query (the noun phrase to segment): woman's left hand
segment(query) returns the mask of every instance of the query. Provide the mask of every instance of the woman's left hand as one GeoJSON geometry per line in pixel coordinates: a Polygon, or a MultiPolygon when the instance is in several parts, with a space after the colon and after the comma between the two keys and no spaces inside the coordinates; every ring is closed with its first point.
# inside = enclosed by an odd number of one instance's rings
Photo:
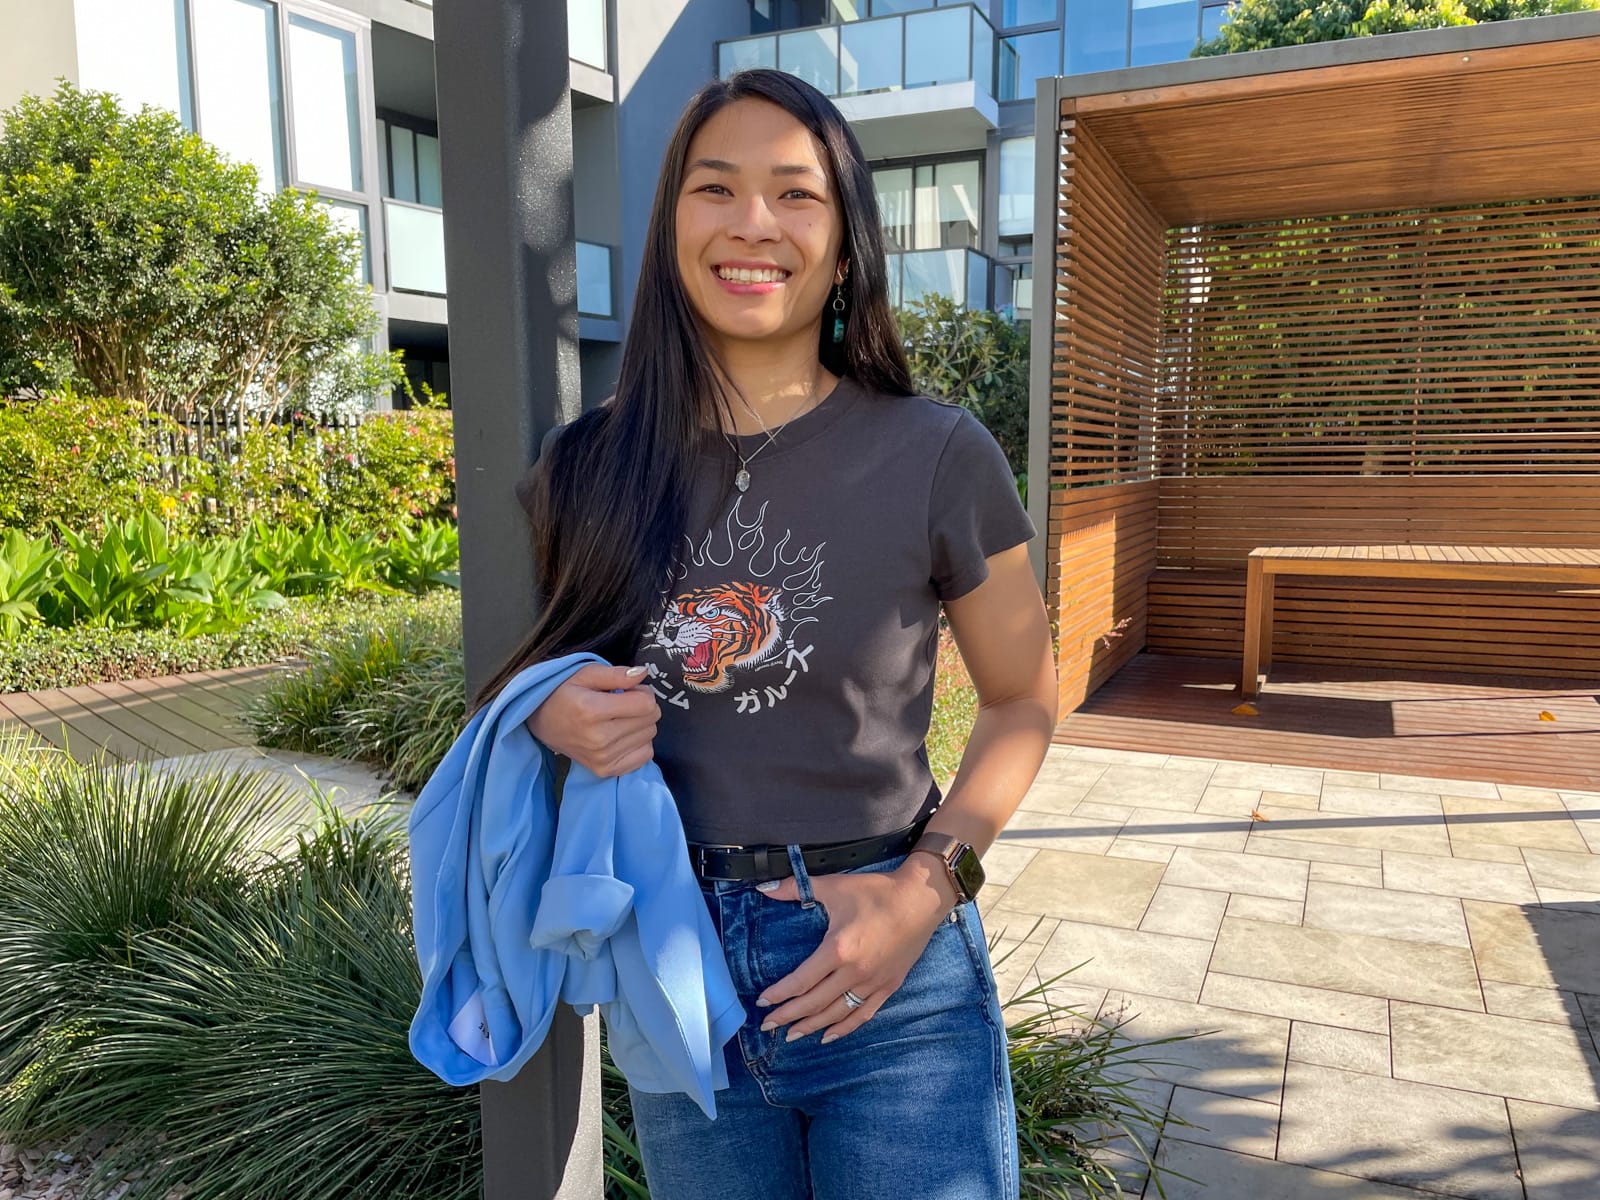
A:
{"type": "MultiPolygon", "coordinates": [[[[774,1006],[762,1022],[763,1031],[788,1025],[788,1041],[822,1030],[824,1044],[853,1032],[873,1016],[900,985],[927,946],[932,934],[954,905],[954,893],[935,855],[914,853],[895,872],[824,875],[811,878],[812,895],[826,908],[829,928],[817,950],[790,974],[767,988],[757,1000],[762,1007],[774,1006]],[[852,1011],[843,997],[847,989],[864,1002],[852,1011]]],[[[775,900],[799,903],[798,883],[791,875],[766,895],[775,900]]]]}

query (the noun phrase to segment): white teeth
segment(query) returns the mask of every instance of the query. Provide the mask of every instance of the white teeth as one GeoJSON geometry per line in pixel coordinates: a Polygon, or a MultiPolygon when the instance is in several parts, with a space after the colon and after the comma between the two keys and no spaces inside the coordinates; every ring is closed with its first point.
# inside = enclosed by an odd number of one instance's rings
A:
{"type": "Polygon", "coordinates": [[[779,282],[787,276],[782,270],[770,269],[725,268],[717,268],[718,277],[731,282],[750,283],[779,282]]]}

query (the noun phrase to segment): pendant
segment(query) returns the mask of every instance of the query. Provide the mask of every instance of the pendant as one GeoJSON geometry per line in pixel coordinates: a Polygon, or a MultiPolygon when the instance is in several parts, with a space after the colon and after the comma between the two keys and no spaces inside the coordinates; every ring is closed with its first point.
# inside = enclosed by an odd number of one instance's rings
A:
{"type": "Polygon", "coordinates": [[[734,481],[738,490],[742,493],[748,490],[750,483],[750,473],[745,469],[741,468],[737,473],[734,481]]]}

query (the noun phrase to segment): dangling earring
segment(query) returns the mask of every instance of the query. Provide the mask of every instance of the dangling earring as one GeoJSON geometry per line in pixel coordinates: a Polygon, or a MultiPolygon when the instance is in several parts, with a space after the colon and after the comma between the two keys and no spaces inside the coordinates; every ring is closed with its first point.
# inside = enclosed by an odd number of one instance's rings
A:
{"type": "Polygon", "coordinates": [[[836,284],[834,299],[831,306],[835,315],[832,336],[833,343],[837,345],[843,342],[845,334],[845,323],[844,319],[845,303],[842,292],[842,281],[836,284]]]}

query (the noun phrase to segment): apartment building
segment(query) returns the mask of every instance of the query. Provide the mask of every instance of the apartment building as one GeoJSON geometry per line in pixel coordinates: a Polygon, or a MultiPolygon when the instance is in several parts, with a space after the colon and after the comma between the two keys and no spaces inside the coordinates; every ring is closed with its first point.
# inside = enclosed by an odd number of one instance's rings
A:
{"type": "MultiPolygon", "coordinates": [[[[1224,7],[1177,0],[567,0],[572,89],[580,351],[586,402],[607,394],[615,374],[662,149],[684,100],[708,78],[757,64],[792,71],[837,99],[873,161],[897,301],[936,291],[1027,320],[1031,310],[1034,79],[1181,58],[1220,24],[1224,7]]],[[[449,391],[442,193],[430,0],[0,0],[0,107],[28,92],[49,93],[59,79],[118,94],[128,106],[161,104],[228,154],[255,164],[264,188],[312,187],[335,219],[362,235],[364,262],[388,346],[402,348],[413,381],[449,391]]]]}

